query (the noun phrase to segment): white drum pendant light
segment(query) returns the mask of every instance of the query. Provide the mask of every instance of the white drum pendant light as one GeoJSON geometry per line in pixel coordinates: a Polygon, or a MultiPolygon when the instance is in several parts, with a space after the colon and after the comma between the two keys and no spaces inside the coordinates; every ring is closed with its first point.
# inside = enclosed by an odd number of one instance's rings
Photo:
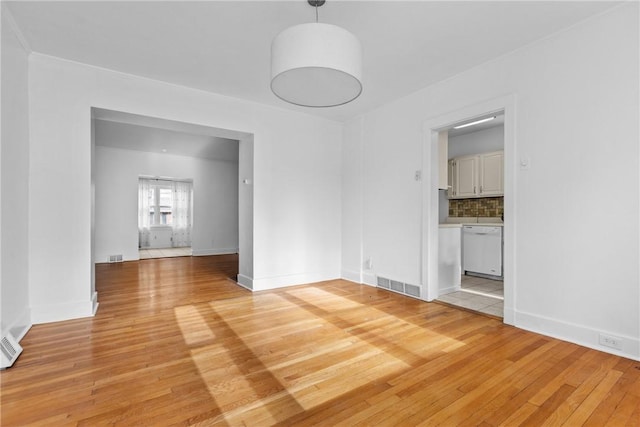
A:
{"type": "Polygon", "coordinates": [[[287,102],[298,105],[310,107],[329,107],[345,104],[357,98],[362,91],[361,77],[362,67],[362,49],[359,40],[351,33],[338,26],[317,22],[317,7],[325,4],[324,0],[308,0],[309,4],[316,7],[316,22],[293,26],[283,31],[273,40],[271,51],[271,88],[275,95],[287,102]]]}

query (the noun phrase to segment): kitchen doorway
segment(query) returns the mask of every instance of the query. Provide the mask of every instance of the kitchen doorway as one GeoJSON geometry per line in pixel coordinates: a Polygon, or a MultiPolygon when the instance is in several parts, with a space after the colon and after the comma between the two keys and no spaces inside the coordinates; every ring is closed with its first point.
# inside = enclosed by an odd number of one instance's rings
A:
{"type": "Polygon", "coordinates": [[[439,162],[439,167],[447,170],[440,170],[438,206],[439,218],[439,269],[445,273],[439,276],[439,290],[438,301],[498,317],[503,317],[504,310],[503,305],[504,294],[502,260],[504,188],[504,113],[499,112],[465,120],[439,132],[439,156],[446,156],[446,162],[439,162]]]}
{"type": "MultiPolygon", "coordinates": [[[[439,300],[443,302],[501,317],[505,323],[513,324],[513,273],[514,211],[513,179],[514,169],[514,97],[508,96],[464,108],[449,114],[428,120],[424,123],[425,145],[423,164],[431,173],[425,174],[423,184],[423,285],[427,301],[439,300]],[[487,230],[476,230],[482,235],[499,230],[498,245],[498,265],[483,259],[484,254],[480,253],[480,267],[464,267],[463,230],[465,226],[483,227],[487,230]],[[452,140],[458,139],[459,144],[449,149],[449,130],[452,140]],[[478,136],[486,137],[472,147],[471,140],[479,140],[478,136]],[[472,135],[483,130],[485,135],[472,135]],[[489,175],[480,175],[483,168],[489,175]]],[[[494,262],[497,254],[490,252],[494,262]]],[[[472,258],[467,253],[467,262],[472,258]]]]}

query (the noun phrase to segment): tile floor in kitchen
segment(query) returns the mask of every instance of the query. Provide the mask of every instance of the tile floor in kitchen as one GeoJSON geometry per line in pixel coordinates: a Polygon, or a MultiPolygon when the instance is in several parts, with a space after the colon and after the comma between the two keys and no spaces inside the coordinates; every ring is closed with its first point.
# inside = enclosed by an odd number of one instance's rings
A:
{"type": "Polygon", "coordinates": [[[139,255],[140,259],[164,258],[169,257],[190,256],[192,255],[192,251],[191,247],[182,247],[178,248],[173,248],[151,249],[139,249],[139,255]]]}
{"type": "Polygon", "coordinates": [[[459,291],[439,296],[437,300],[479,312],[496,316],[503,317],[503,282],[501,281],[471,276],[462,275],[461,290],[459,291]]]}

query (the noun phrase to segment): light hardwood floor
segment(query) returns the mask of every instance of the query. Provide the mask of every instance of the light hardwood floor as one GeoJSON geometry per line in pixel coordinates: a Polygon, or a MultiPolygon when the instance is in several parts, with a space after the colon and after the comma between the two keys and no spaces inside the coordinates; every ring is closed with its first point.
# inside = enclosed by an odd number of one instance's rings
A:
{"type": "Polygon", "coordinates": [[[22,341],[24,352],[13,367],[1,373],[2,426],[127,425],[325,425],[397,425],[494,426],[585,425],[638,426],[640,418],[640,363],[503,325],[499,320],[436,303],[426,303],[385,291],[340,280],[255,293],[239,288],[231,279],[237,272],[237,256],[175,258],[97,265],[97,280],[100,304],[96,317],[35,326],[22,341]]]}

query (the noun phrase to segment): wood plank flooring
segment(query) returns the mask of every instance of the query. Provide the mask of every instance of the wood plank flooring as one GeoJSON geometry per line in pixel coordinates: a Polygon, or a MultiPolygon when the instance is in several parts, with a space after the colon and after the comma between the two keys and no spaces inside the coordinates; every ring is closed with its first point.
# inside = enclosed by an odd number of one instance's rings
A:
{"type": "Polygon", "coordinates": [[[1,426],[191,425],[250,426],[284,425],[363,426],[377,425],[510,426],[638,426],[640,422],[640,363],[506,326],[498,320],[440,304],[422,302],[385,291],[340,280],[251,294],[233,282],[237,269],[237,256],[175,258],[99,265],[96,272],[100,304],[96,317],[34,326],[22,341],[24,352],[13,367],[1,373],[1,426]]]}

